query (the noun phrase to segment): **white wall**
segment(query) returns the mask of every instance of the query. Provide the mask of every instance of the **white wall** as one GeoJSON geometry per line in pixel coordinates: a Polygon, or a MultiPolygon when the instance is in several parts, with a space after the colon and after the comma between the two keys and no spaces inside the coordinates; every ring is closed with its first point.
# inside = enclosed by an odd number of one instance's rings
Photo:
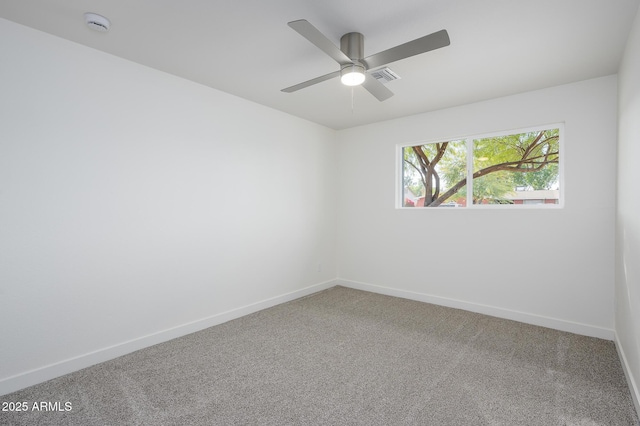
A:
{"type": "Polygon", "coordinates": [[[335,276],[335,132],[277,111],[0,19],[0,276],[0,394],[178,335],[327,286],[335,276]]]}
{"type": "Polygon", "coordinates": [[[341,189],[338,205],[338,277],[345,285],[457,307],[584,334],[613,339],[614,224],[615,218],[616,76],[602,78],[345,130],[338,133],[341,189]],[[565,162],[565,208],[552,210],[395,209],[396,144],[438,140],[553,123],[564,122],[566,139],[563,154],[565,162]]]}
{"type": "Polygon", "coordinates": [[[618,347],[626,367],[627,376],[631,385],[637,409],[640,413],[640,248],[640,86],[640,10],[627,43],[623,61],[620,68],[619,79],[618,178],[616,238],[616,275],[615,304],[616,308],[615,325],[618,347]]]}

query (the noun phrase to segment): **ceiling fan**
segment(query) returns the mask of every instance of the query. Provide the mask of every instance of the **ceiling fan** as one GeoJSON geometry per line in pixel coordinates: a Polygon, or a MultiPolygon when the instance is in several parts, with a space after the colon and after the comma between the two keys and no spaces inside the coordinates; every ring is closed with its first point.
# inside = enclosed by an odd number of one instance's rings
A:
{"type": "Polygon", "coordinates": [[[342,83],[348,86],[354,86],[361,85],[381,102],[394,95],[391,91],[375,78],[368,71],[399,60],[444,47],[450,45],[450,39],[446,30],[442,30],[364,58],[364,36],[357,32],[351,32],[342,36],[340,42],[340,49],[335,45],[308,21],[303,19],[289,22],[289,26],[341,65],[339,70],[281,90],[290,93],[330,79],[340,76],[342,83]]]}

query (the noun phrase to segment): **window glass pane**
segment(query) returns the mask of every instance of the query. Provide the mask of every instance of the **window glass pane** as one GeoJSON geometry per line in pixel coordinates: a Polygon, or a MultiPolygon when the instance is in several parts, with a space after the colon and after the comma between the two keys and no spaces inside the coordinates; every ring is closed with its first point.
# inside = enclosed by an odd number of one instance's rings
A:
{"type": "Polygon", "coordinates": [[[559,129],[549,129],[504,136],[492,137],[473,140],[473,204],[557,204],[559,200],[559,174],[558,170],[559,154],[559,129]]]}
{"type": "Polygon", "coordinates": [[[403,207],[466,207],[467,148],[465,140],[452,141],[404,147],[402,152],[403,164],[403,207]]]}

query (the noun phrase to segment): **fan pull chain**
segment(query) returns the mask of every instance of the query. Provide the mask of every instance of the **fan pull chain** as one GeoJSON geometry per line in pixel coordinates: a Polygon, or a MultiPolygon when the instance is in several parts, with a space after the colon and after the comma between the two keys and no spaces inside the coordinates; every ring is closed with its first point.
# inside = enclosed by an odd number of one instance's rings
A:
{"type": "Polygon", "coordinates": [[[354,113],[354,87],[351,87],[351,111],[353,115],[354,113]]]}

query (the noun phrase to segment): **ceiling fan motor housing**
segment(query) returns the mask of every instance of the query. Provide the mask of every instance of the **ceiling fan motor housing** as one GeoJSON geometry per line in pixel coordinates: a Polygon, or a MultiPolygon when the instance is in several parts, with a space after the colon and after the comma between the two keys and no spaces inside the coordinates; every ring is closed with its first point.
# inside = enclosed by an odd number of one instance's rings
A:
{"type": "Polygon", "coordinates": [[[352,32],[346,34],[341,37],[340,44],[340,50],[344,53],[351,59],[355,61],[361,61],[364,57],[364,36],[360,33],[356,32],[352,32]]]}

